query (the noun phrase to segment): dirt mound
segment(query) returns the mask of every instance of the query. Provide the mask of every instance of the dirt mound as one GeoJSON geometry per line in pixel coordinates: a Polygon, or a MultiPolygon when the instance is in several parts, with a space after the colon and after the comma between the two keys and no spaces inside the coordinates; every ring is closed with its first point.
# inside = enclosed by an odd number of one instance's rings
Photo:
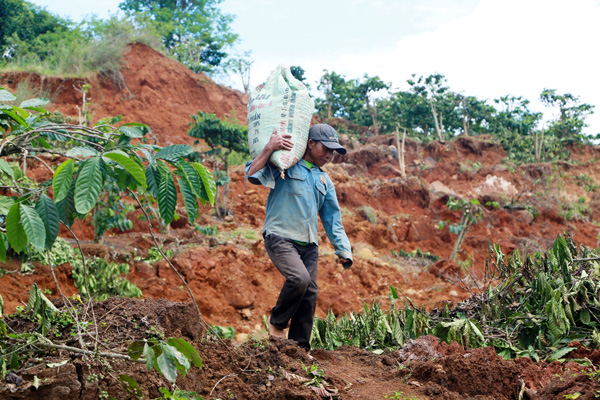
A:
{"type": "MultiPolygon", "coordinates": [[[[422,399],[518,399],[520,394],[530,399],[564,398],[566,394],[580,393],[588,398],[600,388],[600,383],[582,373],[575,376],[571,365],[534,363],[527,359],[507,361],[497,356],[492,348],[465,350],[455,343],[448,345],[431,336],[422,337],[408,343],[403,350],[378,355],[362,349],[344,347],[335,351],[313,350],[309,355],[292,341],[254,337],[242,345],[208,336],[200,342],[194,342],[195,313],[191,303],[175,303],[164,300],[138,300],[115,298],[94,304],[94,313],[85,305],[78,305],[81,321],[92,324],[95,318],[97,329],[90,325],[89,349],[112,354],[113,356],[95,357],[92,352],[84,354],[69,350],[76,340],[69,333],[75,328],[67,323],[50,334],[61,345],[51,344],[45,357],[25,359],[20,369],[14,370],[0,386],[0,399],[95,399],[105,397],[119,399],[131,399],[119,377],[124,374],[138,381],[143,398],[155,398],[161,396],[158,388],[170,388],[168,381],[154,370],[148,371],[144,363],[127,361],[114,355],[126,354],[128,345],[135,340],[147,340],[174,337],[185,339],[194,344],[202,360],[202,368],[191,367],[186,377],[178,376],[177,385],[181,390],[194,391],[206,399],[230,398],[250,400],[259,399],[318,399],[326,397],[349,399],[407,398],[411,396],[422,399]],[[34,388],[34,378],[40,387],[34,388]]],[[[7,317],[9,328],[15,333],[31,332],[36,328],[26,316],[7,317]]],[[[62,308],[62,302],[57,300],[56,305],[62,308]]]]}
{"type": "Polygon", "coordinates": [[[247,96],[238,91],[218,85],[205,75],[200,73],[194,73],[181,64],[161,54],[141,43],[129,44],[124,54],[123,67],[120,74],[111,78],[96,76],[85,79],[59,78],[26,73],[0,75],[0,80],[9,88],[14,90],[19,83],[27,81],[33,87],[52,101],[49,110],[58,110],[65,115],[71,117],[74,123],[78,123],[83,101],[82,85],[86,83],[92,85],[86,98],[91,104],[90,110],[92,123],[101,118],[123,115],[123,122],[136,122],[148,124],[152,130],[152,136],[162,146],[179,143],[192,143],[193,139],[187,133],[192,115],[196,115],[198,111],[213,113],[218,117],[236,119],[243,125],[246,121],[246,112],[247,96]]]}

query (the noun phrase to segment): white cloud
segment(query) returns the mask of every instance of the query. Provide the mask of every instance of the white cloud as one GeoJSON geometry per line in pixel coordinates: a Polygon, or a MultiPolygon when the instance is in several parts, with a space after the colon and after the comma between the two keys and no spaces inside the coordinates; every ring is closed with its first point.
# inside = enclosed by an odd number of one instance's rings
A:
{"type": "Polygon", "coordinates": [[[437,72],[445,75],[452,90],[490,100],[508,94],[531,100],[533,110],[549,112],[537,100],[543,88],[557,89],[559,93],[573,93],[582,101],[596,106],[595,114],[586,120],[591,126],[586,132],[594,134],[600,132],[600,86],[597,76],[597,41],[600,37],[600,2],[591,0],[573,0],[568,2],[556,0],[482,0],[472,13],[440,25],[435,30],[401,38],[395,45],[373,51],[356,48],[342,55],[328,59],[307,57],[297,59],[268,56],[256,61],[253,67],[253,85],[265,78],[278,62],[299,65],[306,70],[309,81],[317,81],[324,69],[344,74],[348,78],[362,77],[366,73],[376,75],[402,89],[407,89],[406,81],[411,74],[424,75],[437,72]]]}

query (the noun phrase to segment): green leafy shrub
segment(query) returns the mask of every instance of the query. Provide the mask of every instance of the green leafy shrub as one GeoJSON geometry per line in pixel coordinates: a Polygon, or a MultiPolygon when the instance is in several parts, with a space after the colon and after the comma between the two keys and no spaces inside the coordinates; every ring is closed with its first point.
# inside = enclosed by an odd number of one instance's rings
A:
{"type": "Polygon", "coordinates": [[[198,232],[206,236],[216,236],[218,233],[218,229],[216,226],[212,225],[202,226],[204,225],[195,225],[194,227],[194,231],[198,232]]]}
{"type": "Polygon", "coordinates": [[[578,201],[571,203],[567,203],[561,204],[562,210],[559,214],[568,221],[575,220],[587,220],[588,216],[590,213],[590,209],[586,199],[583,195],[576,200],[578,201]]]}
{"type": "Polygon", "coordinates": [[[376,212],[373,207],[365,205],[356,208],[357,214],[359,215],[372,224],[377,224],[377,216],[376,212]]]}
{"type": "Polygon", "coordinates": [[[359,346],[371,350],[402,347],[407,340],[431,333],[446,342],[456,341],[466,347],[494,346],[499,355],[506,358],[527,356],[536,359],[556,360],[565,358],[573,348],[568,346],[571,341],[578,340],[586,347],[597,348],[600,344],[600,323],[597,316],[600,312],[600,302],[597,295],[600,291],[600,268],[598,264],[599,253],[584,246],[577,246],[569,236],[559,236],[547,253],[536,253],[523,258],[516,250],[511,258],[504,255],[497,244],[491,245],[489,265],[495,271],[489,278],[498,283],[494,286],[487,285],[481,293],[451,307],[446,307],[429,312],[415,307],[410,300],[406,298],[404,308],[396,308],[397,291],[391,287],[390,295],[391,309],[385,313],[375,301],[372,307],[365,305],[363,313],[344,314],[339,320],[330,312],[324,320],[316,317],[310,344],[317,348],[334,349],[343,345],[359,346]]]}
{"type": "Polygon", "coordinates": [[[422,252],[419,247],[414,250],[407,252],[402,249],[396,251],[392,249],[390,254],[394,257],[419,258],[430,260],[435,262],[439,260],[440,256],[435,255],[429,252],[422,252]]]}

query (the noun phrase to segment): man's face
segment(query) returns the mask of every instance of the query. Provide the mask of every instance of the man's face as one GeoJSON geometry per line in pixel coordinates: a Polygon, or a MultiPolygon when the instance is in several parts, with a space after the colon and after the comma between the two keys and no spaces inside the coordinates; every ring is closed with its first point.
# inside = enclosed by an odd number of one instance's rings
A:
{"type": "Polygon", "coordinates": [[[323,145],[322,142],[314,141],[311,139],[308,144],[308,154],[307,161],[317,165],[319,167],[323,167],[324,165],[332,160],[334,150],[332,150],[323,145]]]}

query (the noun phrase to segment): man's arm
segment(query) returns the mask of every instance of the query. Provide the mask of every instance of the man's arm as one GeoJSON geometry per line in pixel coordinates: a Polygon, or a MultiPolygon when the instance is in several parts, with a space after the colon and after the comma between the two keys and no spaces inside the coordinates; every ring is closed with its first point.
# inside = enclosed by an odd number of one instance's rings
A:
{"type": "Polygon", "coordinates": [[[249,169],[246,175],[251,176],[265,167],[272,153],[277,150],[286,150],[290,151],[293,147],[290,134],[281,134],[280,136],[275,128],[268,143],[257,157],[253,160],[249,169]]]}
{"type": "Polygon", "coordinates": [[[342,223],[341,212],[333,183],[328,178],[328,188],[323,205],[319,211],[320,217],[328,237],[335,249],[335,254],[339,257],[339,262],[343,265],[345,269],[350,268],[353,262],[351,246],[342,223]]]}

